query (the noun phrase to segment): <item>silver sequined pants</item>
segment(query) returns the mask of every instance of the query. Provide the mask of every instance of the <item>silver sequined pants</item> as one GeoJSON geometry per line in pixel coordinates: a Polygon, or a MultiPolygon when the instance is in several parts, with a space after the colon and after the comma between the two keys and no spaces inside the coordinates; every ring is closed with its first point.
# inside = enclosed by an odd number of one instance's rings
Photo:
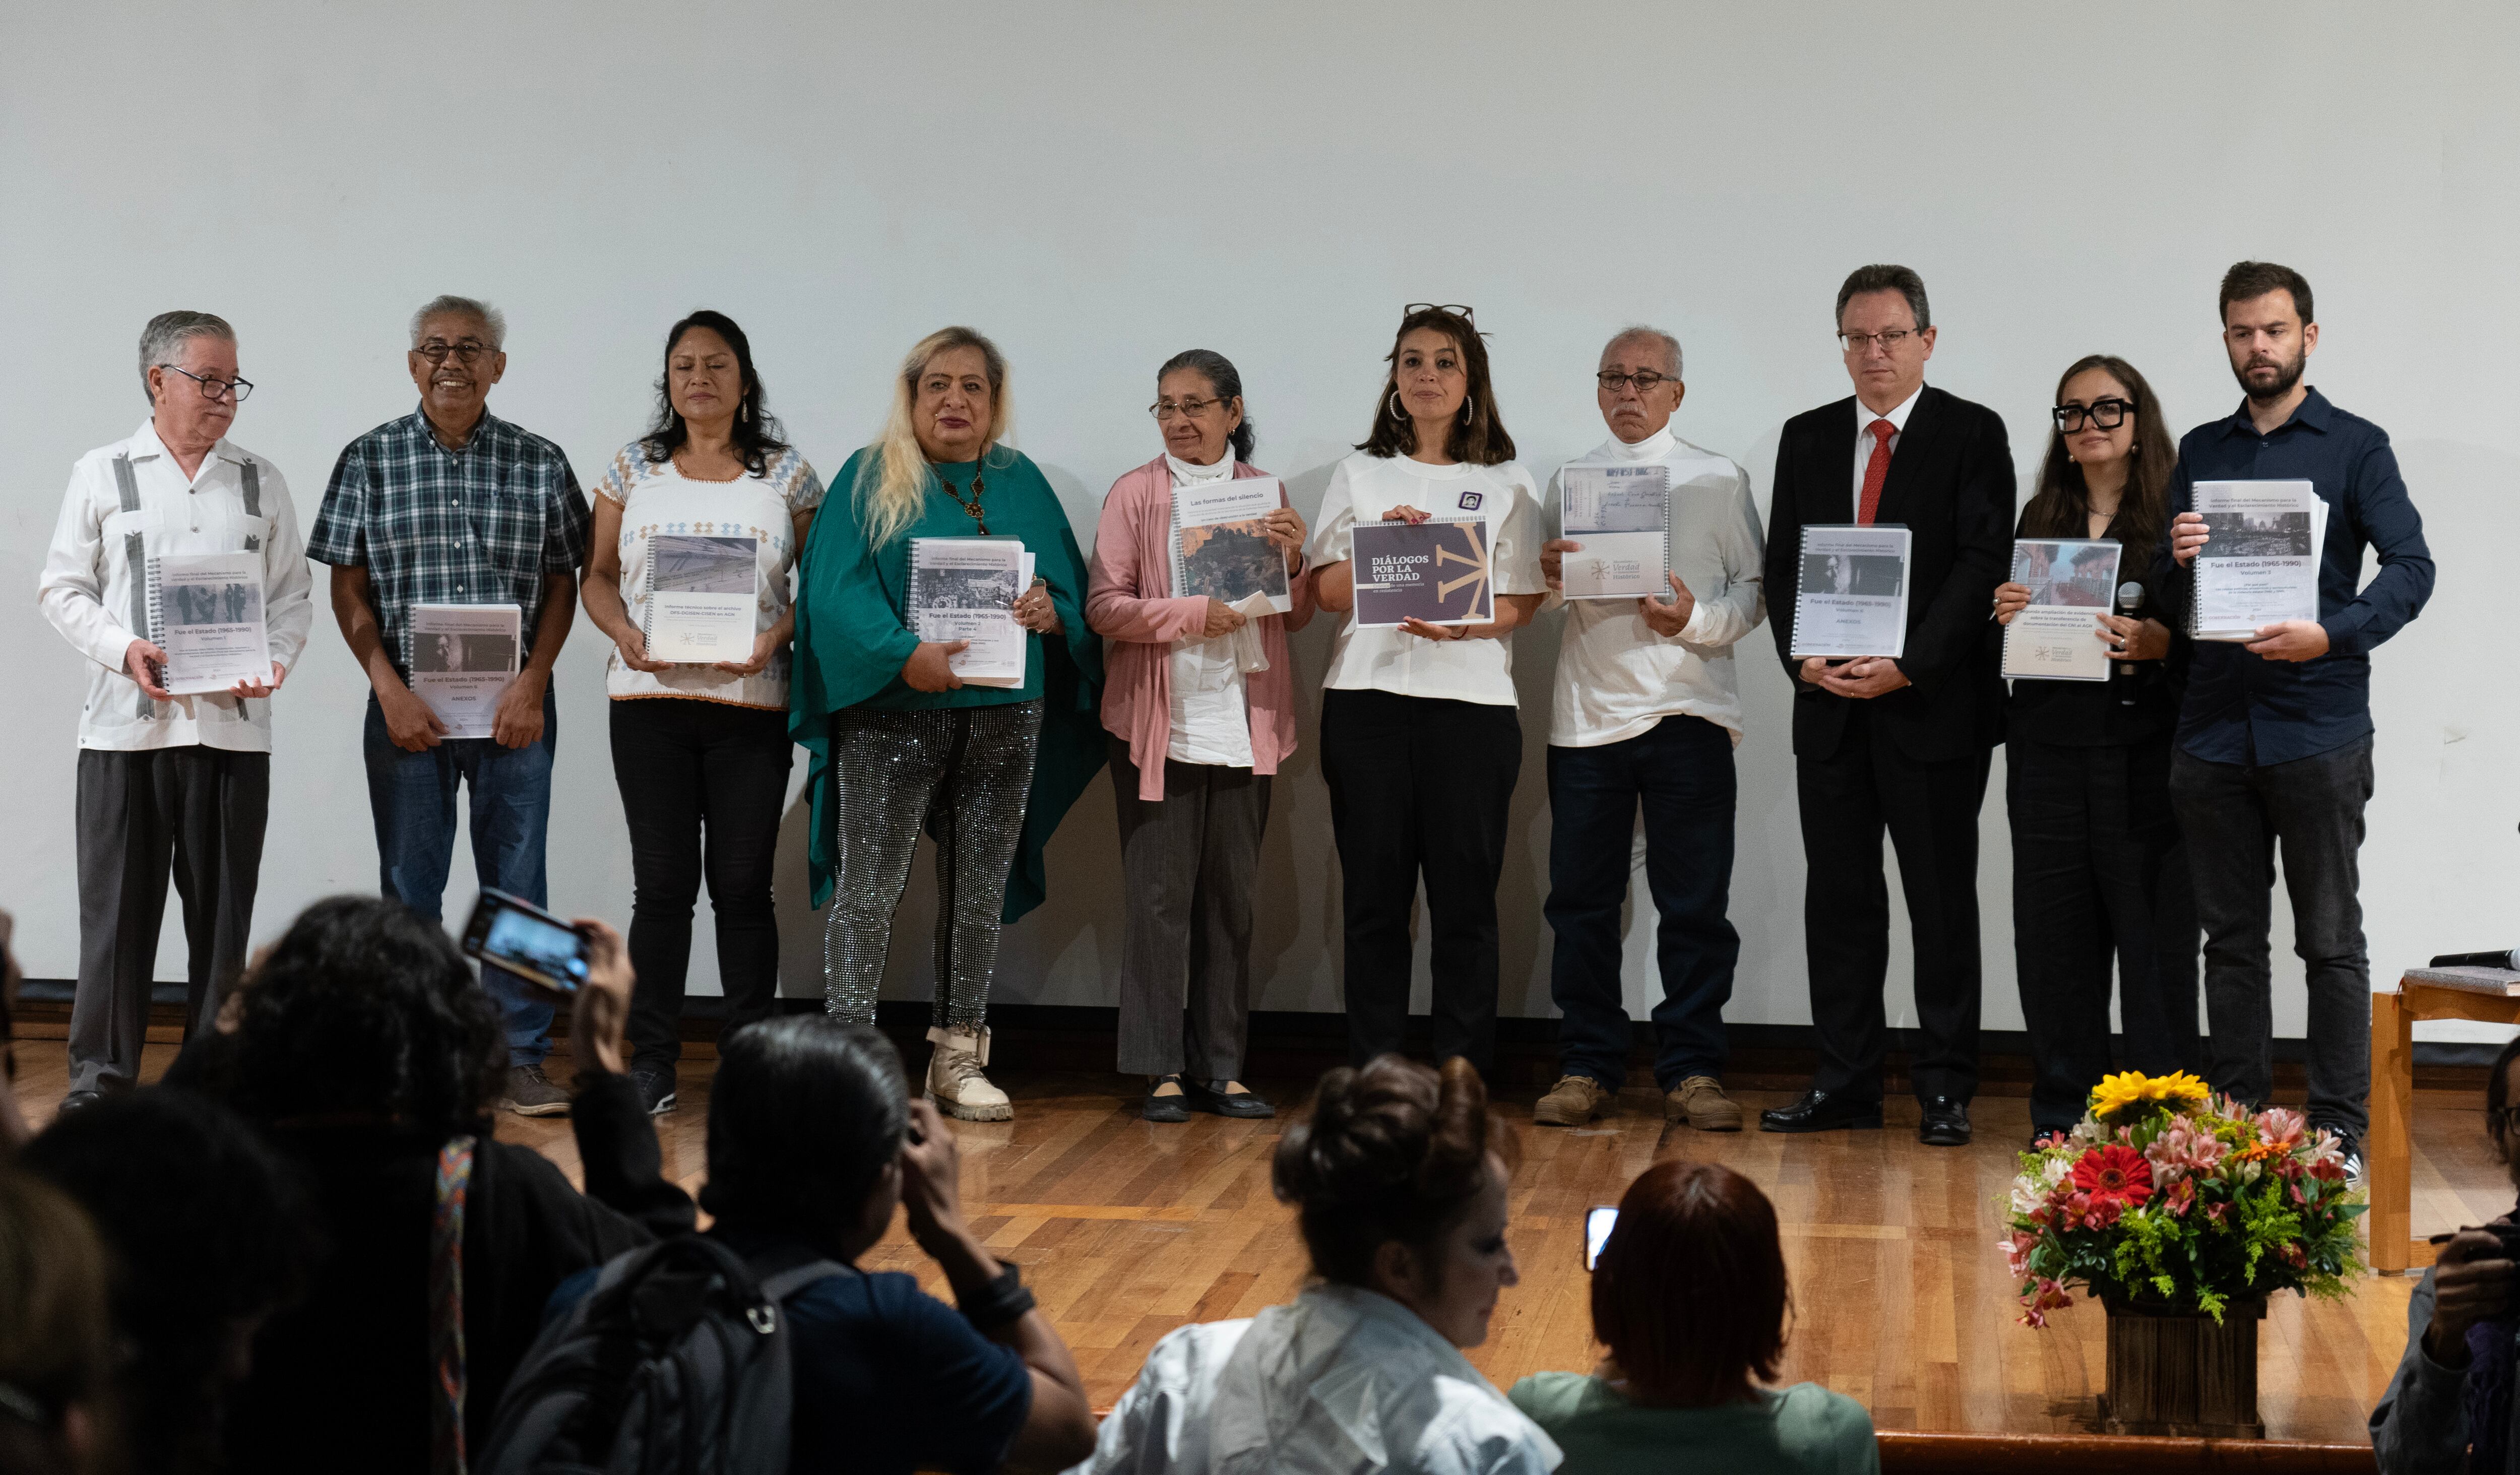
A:
{"type": "Polygon", "coordinates": [[[835,887],[826,934],[826,1005],[829,1014],[852,1022],[873,1022],[895,911],[908,882],[922,823],[936,842],[937,907],[933,1022],[942,1027],[976,1030],[984,1026],[1007,880],[1020,838],[1042,720],[1042,703],[1038,699],[1014,704],[918,711],[843,710],[830,719],[835,782],[835,887]]]}

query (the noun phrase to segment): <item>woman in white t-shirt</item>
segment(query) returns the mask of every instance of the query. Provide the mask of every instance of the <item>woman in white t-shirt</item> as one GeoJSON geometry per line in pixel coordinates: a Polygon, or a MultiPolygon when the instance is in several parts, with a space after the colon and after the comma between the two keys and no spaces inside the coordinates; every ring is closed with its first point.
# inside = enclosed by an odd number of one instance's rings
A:
{"type": "Polygon", "coordinates": [[[790,576],[824,488],[767,413],[745,335],[729,317],[703,309],[676,324],[668,336],[656,420],[649,434],[623,448],[595,489],[593,538],[582,597],[589,616],[615,644],[608,665],[612,758],[630,833],[635,897],[628,948],[638,980],[628,1027],[634,1082],[652,1114],[672,1109],[694,906],[703,877],[710,893],[730,1030],[776,1008],[779,946],[772,892],[773,860],[792,757],[787,715],[792,613],[790,576]]]}
{"type": "Polygon", "coordinates": [[[1357,1066],[1402,1046],[1412,972],[1411,912],[1421,873],[1429,905],[1435,1056],[1464,1055],[1483,1072],[1492,1066],[1499,974],[1496,890],[1505,849],[1508,808],[1522,759],[1508,638],[1543,603],[1539,498],[1496,409],[1485,346],[1466,307],[1417,304],[1402,319],[1370,439],[1337,466],[1322,500],[1320,525],[1308,550],[1320,608],[1346,612],[1356,603],[1352,558],[1355,526],[1379,521],[1474,520],[1485,525],[1493,623],[1436,625],[1415,617],[1385,628],[1344,623],[1336,636],[1322,707],[1321,753],[1342,872],[1347,1010],[1352,1060],[1357,1066]]]}

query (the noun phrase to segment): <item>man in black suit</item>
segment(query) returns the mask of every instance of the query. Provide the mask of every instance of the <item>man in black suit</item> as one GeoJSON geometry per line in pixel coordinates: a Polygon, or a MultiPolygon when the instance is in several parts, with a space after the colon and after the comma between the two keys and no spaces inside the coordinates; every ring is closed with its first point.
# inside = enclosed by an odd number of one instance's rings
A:
{"type": "Polygon", "coordinates": [[[2002,692],[1986,633],[1994,590],[2007,572],[2015,480],[2003,424],[1995,412],[1922,383],[1935,337],[1922,280],[1906,266],[1872,265],[1852,273],[1837,295],[1838,334],[1856,395],[1789,420],[1778,442],[1766,559],[1775,640],[1795,688],[1792,729],[1807,876],[1804,923],[1820,1066],[1806,1094],[1792,1105],[1762,1113],[1763,1130],[1791,1133],[1880,1126],[1889,918],[1881,847],[1885,827],[1896,850],[1914,944],[1914,1000],[1923,1042],[1911,1075],[1923,1109],[1918,1138],[1930,1145],[1964,1145],[1971,1133],[1966,1109],[1976,1085],[1981,984],[1976,885],[1978,822],[1993,745],[2000,740],[2002,692]],[[1912,533],[1907,632],[1903,654],[1839,661],[1793,658],[1793,586],[1804,524],[1904,524],[1912,533]]]}

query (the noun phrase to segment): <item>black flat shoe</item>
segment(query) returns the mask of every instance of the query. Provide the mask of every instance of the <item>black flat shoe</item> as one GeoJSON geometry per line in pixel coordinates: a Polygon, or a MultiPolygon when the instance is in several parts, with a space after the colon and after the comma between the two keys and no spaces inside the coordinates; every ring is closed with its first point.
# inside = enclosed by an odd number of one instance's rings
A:
{"type": "Polygon", "coordinates": [[[1762,1111],[1760,1118],[1761,1131],[1795,1134],[1846,1129],[1878,1129],[1884,1124],[1880,1102],[1857,1100],[1819,1090],[1811,1090],[1789,1106],[1762,1111]]]}
{"type": "Polygon", "coordinates": [[[1964,1100],[1948,1096],[1923,1098],[1918,1140],[1922,1144],[1936,1146],[1965,1146],[1971,1141],[1972,1132],[1964,1100]]]}
{"type": "Polygon", "coordinates": [[[1185,1081],[1183,1087],[1186,1098],[1192,1109],[1231,1118],[1259,1119],[1275,1117],[1274,1106],[1250,1092],[1228,1094],[1221,1089],[1227,1082],[1200,1083],[1185,1081]]]}
{"type": "Polygon", "coordinates": [[[1179,1076],[1165,1076],[1149,1084],[1142,1102],[1142,1116],[1146,1121],[1172,1124],[1185,1123],[1191,1119],[1188,1095],[1159,1095],[1155,1094],[1157,1088],[1166,1083],[1183,1086],[1179,1076]]]}

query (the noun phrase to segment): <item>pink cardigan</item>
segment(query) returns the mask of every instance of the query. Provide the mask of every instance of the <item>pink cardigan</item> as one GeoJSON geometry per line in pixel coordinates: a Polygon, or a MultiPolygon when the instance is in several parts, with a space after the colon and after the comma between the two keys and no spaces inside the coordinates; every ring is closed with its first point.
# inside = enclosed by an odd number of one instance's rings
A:
{"type": "MultiPolygon", "coordinates": [[[[1172,480],[1166,460],[1161,457],[1119,477],[1105,499],[1091,561],[1086,615],[1089,626],[1108,640],[1102,712],[1104,728],[1129,741],[1131,759],[1141,774],[1140,799],[1158,802],[1164,797],[1163,768],[1171,738],[1169,645],[1204,629],[1206,600],[1171,597],[1168,539],[1171,531],[1172,480]]],[[[1270,668],[1246,677],[1245,692],[1255,774],[1272,776],[1296,744],[1286,632],[1304,627],[1315,611],[1311,569],[1291,580],[1292,611],[1260,619],[1261,640],[1270,668]]],[[[1269,474],[1238,461],[1236,477],[1269,474]]]]}

